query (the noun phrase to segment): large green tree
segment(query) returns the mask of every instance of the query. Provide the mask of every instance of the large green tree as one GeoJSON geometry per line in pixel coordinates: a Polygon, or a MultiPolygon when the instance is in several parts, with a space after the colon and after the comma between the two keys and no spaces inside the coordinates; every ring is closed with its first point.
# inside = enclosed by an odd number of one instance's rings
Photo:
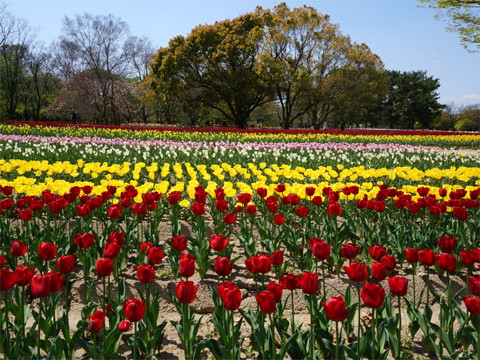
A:
{"type": "Polygon", "coordinates": [[[245,128],[250,115],[255,108],[269,100],[271,88],[263,68],[259,67],[258,53],[263,35],[262,24],[262,18],[256,14],[247,14],[231,20],[227,20],[211,25],[201,25],[195,28],[187,37],[179,36],[170,41],[169,46],[158,51],[151,64],[152,72],[149,79],[152,88],[160,93],[168,94],[180,89],[202,89],[202,98],[205,105],[219,112],[232,123],[241,128],[245,128]]]}
{"type": "Polygon", "coordinates": [[[440,115],[442,105],[438,102],[439,96],[437,91],[440,86],[439,80],[427,75],[425,71],[414,71],[408,72],[392,71],[388,71],[390,79],[390,89],[380,106],[378,116],[386,121],[390,128],[406,128],[413,129],[415,125],[425,128],[430,128],[434,119],[440,115]]]}
{"type": "Polygon", "coordinates": [[[447,30],[458,33],[460,37],[461,44],[468,50],[474,52],[478,52],[480,49],[480,0],[418,0],[422,3],[431,8],[437,9],[437,13],[435,17],[443,19],[448,22],[447,30]]]}

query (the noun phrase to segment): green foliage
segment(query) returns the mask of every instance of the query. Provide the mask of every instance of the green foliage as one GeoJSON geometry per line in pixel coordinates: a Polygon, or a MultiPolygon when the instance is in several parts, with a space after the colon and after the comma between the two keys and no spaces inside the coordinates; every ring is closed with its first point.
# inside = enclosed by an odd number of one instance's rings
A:
{"type": "Polygon", "coordinates": [[[449,23],[447,30],[452,32],[459,33],[460,41],[464,48],[471,52],[478,52],[480,49],[480,18],[479,14],[480,4],[480,0],[418,0],[423,4],[431,8],[437,9],[438,11],[435,17],[437,18],[443,19],[449,23]]]}
{"type": "Polygon", "coordinates": [[[425,71],[400,72],[398,71],[388,71],[390,79],[390,90],[377,110],[377,117],[378,121],[385,120],[390,128],[405,128],[409,129],[418,128],[429,129],[436,118],[440,115],[440,111],[442,107],[438,102],[438,95],[437,90],[440,86],[439,80],[432,77],[428,77],[425,71]]]}

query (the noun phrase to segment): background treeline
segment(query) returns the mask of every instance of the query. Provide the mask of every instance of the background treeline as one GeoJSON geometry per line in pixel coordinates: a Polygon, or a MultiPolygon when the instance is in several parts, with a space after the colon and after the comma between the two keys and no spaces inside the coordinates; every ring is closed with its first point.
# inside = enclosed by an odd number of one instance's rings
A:
{"type": "Polygon", "coordinates": [[[36,39],[36,30],[0,5],[0,120],[68,120],[73,109],[78,114],[78,121],[114,124],[138,122],[191,125],[225,125],[243,128],[250,126],[297,127],[337,127],[343,123],[347,126],[378,126],[394,128],[435,128],[439,129],[480,130],[480,106],[463,107],[439,104],[437,90],[441,83],[423,71],[402,72],[385,69],[379,57],[364,44],[356,44],[325,16],[310,7],[289,9],[284,3],[266,10],[259,7],[253,12],[236,18],[194,28],[188,36],[178,36],[170,41],[167,47],[156,50],[148,39],[131,36],[127,23],[112,15],[98,16],[87,14],[64,18],[62,31],[58,39],[47,47],[36,39]]]}

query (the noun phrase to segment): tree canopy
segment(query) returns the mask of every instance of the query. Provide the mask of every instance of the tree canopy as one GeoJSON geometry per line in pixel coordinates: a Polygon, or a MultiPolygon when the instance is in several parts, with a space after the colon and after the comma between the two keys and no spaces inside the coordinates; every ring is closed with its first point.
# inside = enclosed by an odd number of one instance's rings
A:
{"type": "Polygon", "coordinates": [[[460,37],[461,44],[468,50],[474,52],[478,52],[480,49],[480,0],[418,0],[427,6],[438,10],[435,18],[445,19],[448,23],[447,30],[458,33],[460,37]]]}

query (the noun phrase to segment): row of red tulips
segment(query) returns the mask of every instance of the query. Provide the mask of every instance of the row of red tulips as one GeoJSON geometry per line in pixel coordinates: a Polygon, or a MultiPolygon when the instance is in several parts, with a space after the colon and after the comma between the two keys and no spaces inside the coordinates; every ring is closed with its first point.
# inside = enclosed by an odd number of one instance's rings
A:
{"type": "MultiPolygon", "coordinates": [[[[203,132],[224,132],[253,133],[276,134],[298,134],[321,133],[339,133],[353,135],[413,135],[417,136],[430,135],[472,135],[472,133],[466,132],[431,130],[416,130],[394,129],[349,129],[331,128],[327,130],[299,129],[290,129],[258,128],[239,129],[232,127],[183,127],[161,126],[149,126],[117,125],[94,124],[88,123],[75,124],[76,127],[132,130],[136,131],[141,130],[170,131],[203,132]]],[[[3,121],[7,124],[21,126],[20,125],[58,127],[72,127],[72,124],[68,122],[37,122],[11,121],[3,121]]]]}

